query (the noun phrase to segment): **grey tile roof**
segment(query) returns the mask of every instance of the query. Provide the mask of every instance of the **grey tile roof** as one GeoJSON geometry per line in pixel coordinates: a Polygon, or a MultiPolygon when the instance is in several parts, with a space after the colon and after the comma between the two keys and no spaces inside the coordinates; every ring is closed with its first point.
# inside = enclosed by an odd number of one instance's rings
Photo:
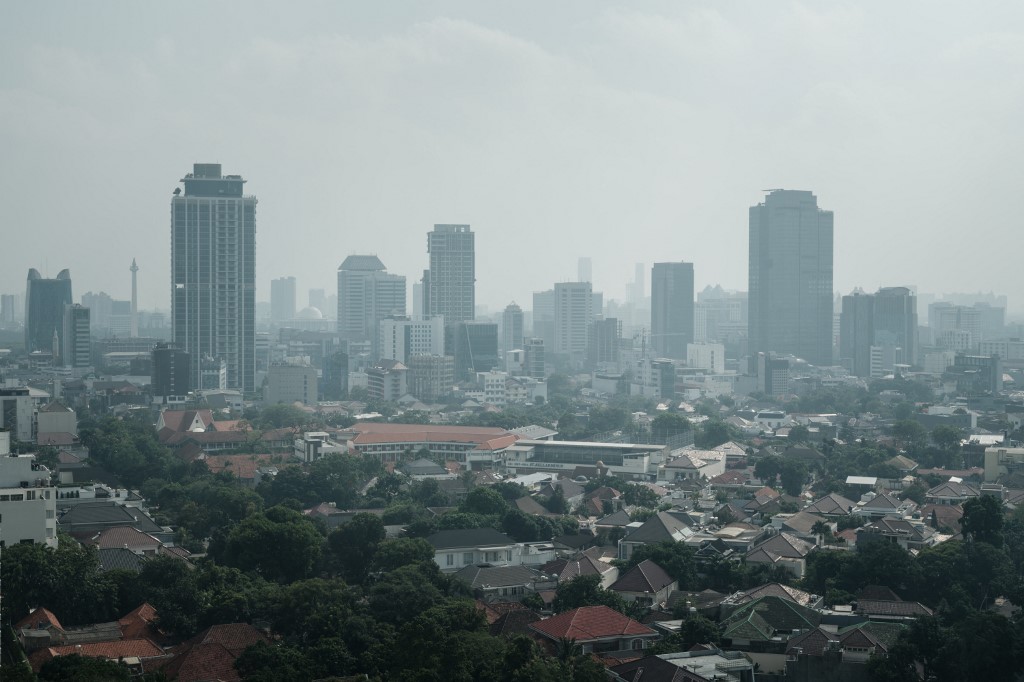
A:
{"type": "Polygon", "coordinates": [[[73,505],[58,519],[58,523],[62,530],[69,532],[80,528],[84,529],[90,527],[109,527],[121,525],[129,525],[146,533],[157,532],[163,530],[144,511],[135,507],[126,507],[116,502],[110,501],[81,503],[73,505]]]}
{"type": "Polygon", "coordinates": [[[660,590],[676,581],[654,562],[648,559],[639,563],[620,577],[609,589],[618,592],[648,592],[653,593],[660,590]]]}
{"type": "Polygon", "coordinates": [[[143,557],[128,549],[122,548],[104,548],[98,550],[99,569],[103,572],[113,570],[127,570],[140,572],[145,561],[143,557]]]}
{"type": "Polygon", "coordinates": [[[467,547],[486,547],[516,545],[516,541],[504,534],[490,528],[447,530],[437,532],[425,539],[437,550],[467,547]]]}
{"type": "Polygon", "coordinates": [[[540,576],[540,572],[528,566],[491,566],[473,565],[464,568],[455,573],[454,577],[461,579],[475,589],[483,587],[499,587],[525,585],[532,583],[540,576]]]}
{"type": "Polygon", "coordinates": [[[687,524],[675,517],[665,512],[658,512],[640,526],[625,536],[623,540],[628,542],[652,544],[664,541],[678,541],[676,535],[680,533],[691,534],[692,532],[687,524]]]}

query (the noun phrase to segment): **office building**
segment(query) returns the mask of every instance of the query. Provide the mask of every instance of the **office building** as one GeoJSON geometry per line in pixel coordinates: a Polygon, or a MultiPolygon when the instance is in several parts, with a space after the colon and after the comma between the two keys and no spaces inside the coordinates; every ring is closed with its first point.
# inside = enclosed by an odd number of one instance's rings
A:
{"type": "Polygon", "coordinates": [[[155,402],[162,404],[177,402],[183,402],[191,390],[191,363],[189,354],[181,349],[165,343],[158,343],[151,352],[152,362],[151,389],[155,402]]]}
{"type": "Polygon", "coordinates": [[[26,293],[25,352],[30,353],[37,351],[52,352],[54,348],[54,335],[58,337],[58,353],[61,346],[59,340],[63,333],[64,310],[66,305],[72,305],[72,284],[69,269],[61,270],[55,279],[44,279],[34,267],[28,271],[26,293]]]}
{"type": "Polygon", "coordinates": [[[436,317],[426,320],[411,320],[407,318],[386,318],[380,321],[379,344],[379,359],[396,360],[408,366],[410,357],[417,355],[443,355],[445,351],[445,327],[443,318],[436,317]]]}
{"type": "Polygon", "coordinates": [[[978,346],[983,339],[982,328],[982,311],[974,306],[958,305],[948,302],[931,303],[928,308],[929,318],[929,326],[932,336],[933,345],[944,348],[960,351],[972,350],[978,346]]]}
{"type": "Polygon", "coordinates": [[[703,342],[699,343],[692,343],[687,345],[687,367],[701,369],[714,374],[722,374],[725,370],[725,349],[723,344],[703,342]]]}
{"type": "Polygon", "coordinates": [[[587,353],[588,363],[592,368],[602,364],[619,364],[619,351],[621,344],[622,328],[621,322],[615,318],[607,318],[600,320],[596,320],[590,324],[587,353]]]}
{"type": "Polygon", "coordinates": [[[839,360],[855,377],[871,377],[871,349],[874,344],[874,335],[875,297],[860,291],[842,297],[842,310],[840,318],[840,347],[839,360]]]}
{"type": "Polygon", "coordinates": [[[554,284],[554,353],[567,356],[571,364],[578,366],[586,355],[589,328],[594,318],[592,285],[588,282],[564,282],[554,284]]]}
{"type": "Polygon", "coordinates": [[[550,289],[545,291],[533,293],[532,326],[532,336],[543,340],[548,348],[552,348],[554,344],[554,290],[550,289]]]}
{"type": "Polygon", "coordinates": [[[524,337],[524,315],[521,307],[514,302],[512,302],[504,309],[502,319],[502,340],[501,351],[506,352],[521,348],[524,337]]]}
{"type": "Polygon", "coordinates": [[[424,273],[423,288],[425,317],[443,316],[447,325],[473,320],[475,316],[475,236],[468,225],[437,224],[428,235],[429,270],[424,273]]]}
{"type": "Polygon", "coordinates": [[[687,344],[694,342],[694,277],[693,264],[684,262],[663,262],[653,264],[651,274],[651,341],[655,354],[659,357],[674,359],[686,359],[687,344]]]}
{"type": "Polygon", "coordinates": [[[61,363],[64,367],[80,369],[89,367],[92,363],[91,358],[90,309],[77,304],[65,305],[63,320],[61,355],[61,363]]]}
{"type": "Polygon", "coordinates": [[[389,402],[394,402],[405,396],[408,392],[408,378],[409,370],[403,363],[392,360],[380,360],[374,365],[366,369],[367,381],[367,391],[369,398],[389,402]]]}
{"type": "Polygon", "coordinates": [[[770,353],[758,353],[755,357],[756,365],[757,387],[760,392],[769,397],[782,397],[790,394],[789,379],[789,361],[783,358],[779,358],[770,353]]]}
{"type": "Polygon", "coordinates": [[[580,257],[578,260],[578,281],[583,282],[593,282],[592,273],[592,259],[589,257],[580,257]]]}
{"type": "Polygon", "coordinates": [[[44,466],[35,462],[35,456],[26,454],[11,454],[11,434],[0,431],[0,517],[3,521],[3,544],[7,546],[18,544],[42,544],[54,550],[58,545],[56,508],[57,490],[50,481],[51,472],[44,466]]]}
{"type": "Polygon", "coordinates": [[[338,292],[337,329],[342,339],[351,342],[371,341],[374,353],[378,353],[376,347],[381,320],[389,316],[402,317],[406,316],[406,277],[387,273],[384,265],[376,255],[351,255],[345,259],[339,268],[337,276],[338,292]]]}
{"type": "Polygon", "coordinates": [[[184,192],[176,190],[171,202],[172,226],[171,270],[172,278],[172,340],[192,356],[193,386],[202,386],[200,375],[206,357],[225,364],[228,387],[248,392],[255,390],[255,216],[257,200],[252,196],[243,196],[244,179],[238,175],[222,175],[220,164],[198,164],[183,178],[184,192]]]}
{"type": "Polygon", "coordinates": [[[541,338],[529,338],[524,340],[524,344],[523,375],[538,380],[546,379],[545,341],[541,338]]]}
{"type": "Polygon", "coordinates": [[[819,366],[831,365],[833,342],[833,213],[818,208],[815,195],[809,191],[771,190],[762,203],[749,209],[749,342],[751,352],[773,352],[784,355],[790,354],[819,366]]]}
{"type": "Polygon", "coordinates": [[[296,318],[296,278],[288,276],[271,280],[270,302],[271,306],[271,322],[278,324],[287,324],[296,318]]]}
{"type": "Polygon", "coordinates": [[[408,370],[408,390],[416,398],[423,401],[431,401],[439,399],[450,394],[455,383],[455,365],[453,356],[441,355],[411,355],[407,364],[408,370]]]}
{"type": "Polygon", "coordinates": [[[882,346],[889,346],[902,349],[897,358],[897,363],[918,366],[918,323],[916,295],[907,287],[882,287],[874,296],[874,344],[882,346]]]}
{"type": "Polygon", "coordinates": [[[455,381],[475,381],[476,372],[485,372],[495,368],[499,365],[498,344],[498,331],[496,323],[468,321],[464,321],[453,325],[446,325],[446,348],[452,349],[455,362],[455,381]]]}
{"type": "Polygon", "coordinates": [[[23,313],[19,307],[18,296],[13,294],[2,294],[0,297],[0,325],[6,326],[11,325],[19,321],[23,313]]]}
{"type": "Polygon", "coordinates": [[[264,403],[270,405],[281,403],[288,404],[301,403],[305,405],[316,405],[318,398],[318,389],[317,370],[307,361],[303,359],[294,359],[289,362],[272,364],[268,372],[264,392],[264,403]]]}

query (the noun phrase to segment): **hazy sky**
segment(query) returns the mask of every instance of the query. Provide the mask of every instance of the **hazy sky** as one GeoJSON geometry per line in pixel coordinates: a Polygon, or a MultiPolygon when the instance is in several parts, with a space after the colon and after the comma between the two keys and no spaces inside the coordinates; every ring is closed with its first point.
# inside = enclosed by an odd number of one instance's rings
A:
{"type": "Polygon", "coordinates": [[[514,299],[529,308],[532,292],[575,277],[578,256],[592,256],[596,289],[620,299],[638,261],[692,260],[697,284],[747,288],[747,210],[769,188],[810,189],[835,216],[835,284],[838,291],[909,283],[931,292],[992,290],[1009,295],[1011,309],[1022,305],[1020,197],[1024,179],[1024,4],[934,2],[491,2],[463,2],[173,2],[6,2],[0,8],[0,255],[0,292],[22,292],[29,266],[51,276],[69,266],[77,299],[89,289],[129,297],[131,259],[139,259],[141,307],[169,307],[169,207],[172,190],[194,162],[217,162],[248,180],[247,191],[257,196],[257,299],[268,299],[270,278],[296,275],[302,307],[308,287],[335,289],[335,269],[349,253],[377,253],[390,270],[416,280],[427,263],[425,234],[434,223],[470,223],[477,236],[477,301],[498,309],[514,299]]]}

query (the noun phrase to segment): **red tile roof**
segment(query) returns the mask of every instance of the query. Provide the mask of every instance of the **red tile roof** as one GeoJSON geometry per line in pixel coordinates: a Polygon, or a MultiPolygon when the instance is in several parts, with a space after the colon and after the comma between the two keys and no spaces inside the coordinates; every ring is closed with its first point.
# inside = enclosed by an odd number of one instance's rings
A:
{"type": "Polygon", "coordinates": [[[254,480],[257,469],[272,463],[273,455],[267,454],[235,454],[233,455],[207,455],[203,460],[211,473],[216,474],[226,470],[240,480],[254,480]]]}
{"type": "Polygon", "coordinates": [[[225,682],[235,682],[241,679],[234,667],[234,662],[244,649],[261,641],[266,642],[270,640],[264,634],[249,624],[236,623],[213,626],[181,645],[175,653],[175,657],[162,669],[166,677],[183,682],[196,682],[202,680],[217,680],[225,682]]]}
{"type": "Polygon", "coordinates": [[[142,659],[159,657],[164,655],[164,651],[153,642],[147,639],[127,639],[110,641],[57,646],[39,650],[31,654],[30,659],[33,670],[38,672],[46,661],[59,656],[74,654],[89,657],[116,660],[122,657],[136,657],[142,659]]]}
{"type": "Polygon", "coordinates": [[[591,606],[574,609],[557,615],[545,620],[531,624],[530,628],[543,635],[552,639],[568,638],[581,642],[585,642],[608,638],[628,636],[650,636],[656,634],[654,630],[606,606],[591,606]]]}
{"type": "Polygon", "coordinates": [[[31,613],[19,621],[14,626],[15,630],[25,629],[43,629],[47,627],[52,627],[63,631],[63,627],[55,615],[47,609],[42,607],[38,607],[30,612],[31,613]]]}
{"type": "Polygon", "coordinates": [[[503,429],[487,427],[399,424],[368,422],[361,422],[351,427],[356,434],[352,441],[356,445],[401,442],[448,442],[484,444],[511,435],[503,429]]]}
{"type": "Polygon", "coordinates": [[[156,627],[157,613],[155,608],[148,603],[144,603],[121,618],[118,622],[121,628],[122,638],[126,639],[147,638],[152,636],[156,627]]]}

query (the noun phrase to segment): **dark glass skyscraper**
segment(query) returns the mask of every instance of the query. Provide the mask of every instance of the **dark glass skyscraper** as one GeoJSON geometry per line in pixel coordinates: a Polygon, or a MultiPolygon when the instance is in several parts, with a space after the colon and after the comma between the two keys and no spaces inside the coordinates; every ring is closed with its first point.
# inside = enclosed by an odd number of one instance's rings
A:
{"type": "Polygon", "coordinates": [[[660,357],[675,359],[687,359],[687,344],[694,342],[694,272],[692,263],[680,262],[654,263],[652,268],[651,283],[651,342],[655,352],[660,357]]]}
{"type": "Polygon", "coordinates": [[[71,276],[68,269],[61,270],[55,279],[44,279],[35,268],[29,270],[27,278],[25,332],[25,349],[28,354],[34,351],[54,351],[54,334],[58,337],[58,355],[63,345],[64,306],[73,304],[71,276]]]}
{"type": "Polygon", "coordinates": [[[226,361],[228,387],[248,391],[254,391],[255,369],[255,221],[256,197],[243,196],[244,179],[238,175],[221,176],[221,164],[194,164],[194,171],[183,178],[184,194],[175,193],[171,205],[172,336],[175,344],[191,355],[191,386],[201,386],[199,375],[204,356],[226,361]]]}
{"type": "Polygon", "coordinates": [[[833,285],[833,213],[818,208],[815,195],[809,191],[771,190],[761,204],[749,208],[749,345],[750,352],[772,352],[794,355],[815,365],[832,365],[833,285]]]}

